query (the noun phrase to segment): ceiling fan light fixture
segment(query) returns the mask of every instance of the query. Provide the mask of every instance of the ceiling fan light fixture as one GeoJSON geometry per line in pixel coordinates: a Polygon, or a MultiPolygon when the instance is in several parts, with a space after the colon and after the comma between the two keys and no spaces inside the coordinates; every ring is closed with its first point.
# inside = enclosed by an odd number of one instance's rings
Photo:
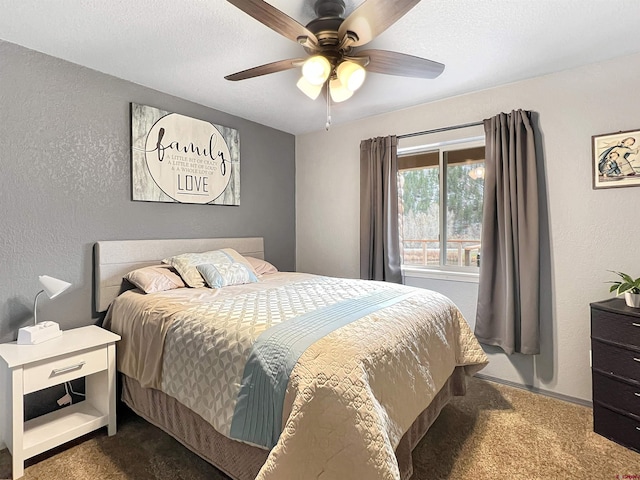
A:
{"type": "Polygon", "coordinates": [[[354,62],[346,60],[341,63],[337,66],[336,74],[342,85],[347,89],[353,92],[360,88],[364,82],[366,75],[365,69],[360,65],[354,62]]]}
{"type": "Polygon", "coordinates": [[[315,100],[319,95],[322,89],[322,84],[318,85],[311,84],[303,75],[298,81],[296,85],[303,93],[313,100],[315,100]]]}
{"type": "Polygon", "coordinates": [[[339,103],[344,101],[348,99],[352,96],[354,92],[345,87],[338,78],[332,78],[329,83],[329,89],[331,98],[335,103],[339,103]]]}
{"type": "Polygon", "coordinates": [[[475,180],[480,179],[484,179],[485,175],[485,167],[481,165],[476,167],[475,167],[469,171],[468,176],[475,180]]]}
{"type": "Polygon", "coordinates": [[[304,63],[302,67],[302,75],[310,84],[321,86],[328,78],[331,72],[332,67],[328,59],[321,55],[315,55],[308,58],[304,63]]]}

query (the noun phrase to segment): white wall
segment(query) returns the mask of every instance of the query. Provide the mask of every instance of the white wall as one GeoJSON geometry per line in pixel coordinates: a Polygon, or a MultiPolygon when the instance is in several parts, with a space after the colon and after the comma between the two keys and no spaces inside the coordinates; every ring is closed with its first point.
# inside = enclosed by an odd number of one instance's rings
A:
{"type": "MultiPolygon", "coordinates": [[[[640,55],[635,55],[410,108],[345,125],[333,126],[330,130],[301,135],[296,138],[296,264],[299,271],[349,277],[359,277],[359,145],[361,140],[377,136],[401,134],[482,120],[498,113],[520,108],[537,112],[543,158],[541,188],[546,197],[542,206],[543,238],[541,274],[542,282],[542,352],[539,356],[507,355],[490,349],[491,364],[482,372],[488,375],[585,400],[592,398],[589,359],[590,340],[589,303],[609,297],[607,281],[614,278],[607,270],[623,270],[640,277],[640,255],[637,251],[640,238],[640,226],[635,209],[640,198],[640,187],[592,190],[591,136],[618,131],[640,129],[640,96],[636,93],[640,80],[640,55]]],[[[464,306],[463,312],[474,325],[476,285],[411,279],[412,283],[443,291],[464,306]]]]}

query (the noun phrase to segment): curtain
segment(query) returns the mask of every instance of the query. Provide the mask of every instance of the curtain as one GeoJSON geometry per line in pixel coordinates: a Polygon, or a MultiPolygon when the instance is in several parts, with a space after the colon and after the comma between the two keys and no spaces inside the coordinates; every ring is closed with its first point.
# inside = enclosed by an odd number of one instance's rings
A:
{"type": "Polygon", "coordinates": [[[397,153],[397,138],[393,136],[375,138],[362,141],[360,147],[360,158],[361,176],[360,187],[361,211],[360,234],[360,261],[361,279],[380,280],[398,283],[402,281],[401,274],[398,223],[397,153]]]}
{"type": "Polygon", "coordinates": [[[508,114],[502,113],[492,118],[484,120],[486,138],[485,179],[478,300],[475,333],[481,343],[498,346],[508,353],[539,354],[539,226],[537,169],[534,131],[530,119],[530,112],[518,110],[508,114]]]}

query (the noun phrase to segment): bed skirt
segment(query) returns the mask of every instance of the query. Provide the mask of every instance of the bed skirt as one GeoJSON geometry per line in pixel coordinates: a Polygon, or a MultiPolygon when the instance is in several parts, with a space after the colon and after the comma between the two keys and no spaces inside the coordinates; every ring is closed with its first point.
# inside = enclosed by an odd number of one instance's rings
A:
{"type": "MultiPolygon", "coordinates": [[[[268,456],[269,451],[230,439],[219,433],[201,417],[171,397],[158,390],[142,387],[135,379],[122,375],[122,401],[137,414],[173,437],[195,453],[235,480],[254,480],[268,456]]],[[[465,395],[466,390],[465,375],[462,367],[457,367],[431,403],[418,417],[402,438],[395,452],[402,480],[410,480],[413,474],[412,451],[426,433],[443,408],[453,396],[465,395]]]]}

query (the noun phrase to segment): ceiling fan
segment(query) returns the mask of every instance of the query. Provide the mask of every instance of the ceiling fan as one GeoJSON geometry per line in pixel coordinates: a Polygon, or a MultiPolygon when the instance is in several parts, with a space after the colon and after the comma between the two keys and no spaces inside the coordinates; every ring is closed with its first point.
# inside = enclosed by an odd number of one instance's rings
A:
{"type": "Polygon", "coordinates": [[[305,58],[286,59],[251,68],[226,76],[226,80],[237,81],[295,68],[302,67],[302,76],[296,86],[312,99],[316,99],[325,85],[332,102],[340,102],[348,99],[363,83],[367,72],[432,79],[440,75],[444,69],[444,65],[434,61],[397,52],[374,49],[362,50],[358,49],[388,28],[417,4],[421,0],[366,0],[344,19],[345,2],[341,0],[317,0],[313,6],[317,17],[304,26],[281,11],[263,0],[228,0],[231,4],[278,33],[300,44],[309,56],[305,58]]]}

